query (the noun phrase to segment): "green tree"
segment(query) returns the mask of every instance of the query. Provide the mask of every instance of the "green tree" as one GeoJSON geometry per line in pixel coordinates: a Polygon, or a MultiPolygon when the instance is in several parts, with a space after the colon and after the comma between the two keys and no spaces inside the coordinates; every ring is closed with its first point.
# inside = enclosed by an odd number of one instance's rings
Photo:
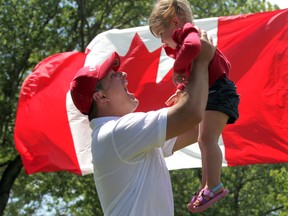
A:
{"type": "MultiPolygon", "coordinates": [[[[83,51],[88,43],[99,33],[112,28],[126,28],[145,25],[150,12],[153,1],[143,0],[128,1],[120,0],[20,0],[0,0],[0,22],[1,26],[0,31],[1,40],[0,47],[0,62],[1,66],[0,81],[0,171],[1,175],[0,186],[0,215],[36,215],[44,212],[51,212],[56,215],[103,215],[93,181],[92,175],[81,177],[67,172],[47,173],[39,173],[31,175],[26,175],[22,167],[21,159],[14,147],[13,134],[14,122],[18,98],[21,85],[25,78],[39,61],[55,53],[74,50],[83,51]]],[[[207,211],[203,215],[259,215],[283,215],[287,213],[287,181],[287,164],[282,165],[265,165],[229,168],[224,168],[223,178],[225,183],[231,191],[229,198],[207,211]],[[262,181],[259,177],[263,177],[262,181]]],[[[195,18],[200,18],[249,13],[277,9],[263,0],[259,1],[245,0],[209,0],[205,1],[195,0],[193,4],[195,18]]],[[[190,215],[186,208],[186,204],[200,183],[201,174],[199,169],[183,170],[171,171],[175,200],[175,216],[190,215]]]]}

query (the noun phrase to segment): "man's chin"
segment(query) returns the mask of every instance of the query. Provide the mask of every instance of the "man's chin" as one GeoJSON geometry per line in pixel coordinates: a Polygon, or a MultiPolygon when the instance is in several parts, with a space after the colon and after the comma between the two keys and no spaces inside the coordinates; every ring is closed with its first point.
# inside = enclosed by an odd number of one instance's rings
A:
{"type": "Polygon", "coordinates": [[[133,111],[131,112],[135,112],[135,111],[138,107],[139,106],[139,102],[136,98],[133,100],[134,106],[133,111]]]}

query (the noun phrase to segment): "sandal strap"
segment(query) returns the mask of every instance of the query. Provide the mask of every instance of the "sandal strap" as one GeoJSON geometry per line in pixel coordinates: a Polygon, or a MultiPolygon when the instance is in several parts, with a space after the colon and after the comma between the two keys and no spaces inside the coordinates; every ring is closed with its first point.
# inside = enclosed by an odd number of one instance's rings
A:
{"type": "Polygon", "coordinates": [[[219,184],[211,190],[207,189],[202,190],[199,194],[197,198],[197,200],[199,200],[201,204],[200,204],[201,206],[204,200],[204,204],[205,203],[216,196],[215,192],[221,188],[222,186],[223,188],[223,184],[221,183],[219,184]],[[205,196],[210,198],[211,199],[206,199],[205,196]]]}
{"type": "Polygon", "coordinates": [[[223,184],[221,183],[218,184],[218,185],[214,187],[214,188],[210,191],[215,192],[221,188],[222,186],[223,188],[223,184]]]}
{"type": "MultiPolygon", "coordinates": [[[[210,199],[215,197],[215,193],[211,190],[207,189],[205,189],[202,194],[205,196],[210,198],[210,199]]],[[[208,201],[209,199],[208,200],[203,197],[204,199],[208,201]]]]}

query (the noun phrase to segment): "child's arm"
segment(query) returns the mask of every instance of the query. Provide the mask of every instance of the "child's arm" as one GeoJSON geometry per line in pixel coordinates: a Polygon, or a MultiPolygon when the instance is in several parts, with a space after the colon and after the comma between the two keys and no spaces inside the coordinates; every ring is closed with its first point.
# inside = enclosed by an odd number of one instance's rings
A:
{"type": "Polygon", "coordinates": [[[177,103],[180,97],[180,96],[185,88],[185,84],[184,83],[182,84],[178,84],[177,87],[176,92],[168,98],[168,100],[164,103],[168,106],[169,106],[173,105],[177,103]]]}
{"type": "Polygon", "coordinates": [[[180,50],[178,52],[177,57],[174,63],[174,72],[176,73],[183,74],[185,73],[187,68],[198,55],[201,49],[201,44],[198,31],[193,24],[187,22],[181,30],[176,30],[174,36],[173,34],[173,39],[175,40],[177,44],[181,44],[180,50]]]}

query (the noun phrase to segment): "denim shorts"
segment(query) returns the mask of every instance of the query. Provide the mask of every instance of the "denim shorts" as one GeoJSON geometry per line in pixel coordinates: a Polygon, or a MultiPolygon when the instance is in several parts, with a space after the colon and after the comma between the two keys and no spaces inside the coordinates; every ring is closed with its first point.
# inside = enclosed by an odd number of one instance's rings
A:
{"type": "Polygon", "coordinates": [[[209,89],[209,92],[207,105],[206,110],[213,110],[221,112],[226,114],[229,118],[227,122],[227,124],[232,124],[239,118],[239,114],[238,107],[240,100],[240,98],[236,91],[236,87],[234,83],[230,80],[227,78],[220,78],[222,79],[218,79],[209,89]]]}

